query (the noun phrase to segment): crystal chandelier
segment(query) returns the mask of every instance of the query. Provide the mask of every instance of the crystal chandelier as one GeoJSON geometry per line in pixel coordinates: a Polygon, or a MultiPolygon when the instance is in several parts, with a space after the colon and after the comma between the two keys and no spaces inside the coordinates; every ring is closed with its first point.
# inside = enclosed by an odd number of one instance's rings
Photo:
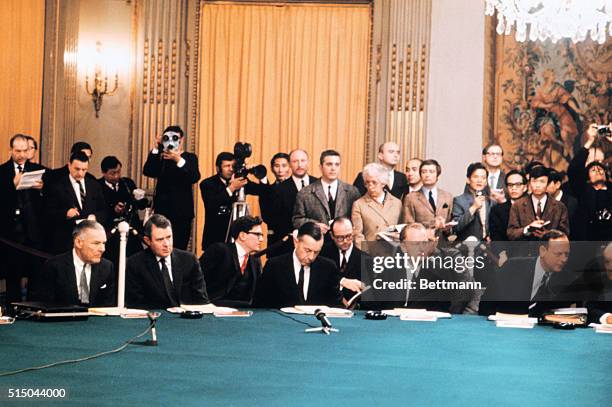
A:
{"type": "Polygon", "coordinates": [[[612,35],[612,0],[486,0],[486,6],[485,15],[493,16],[497,9],[498,22],[496,31],[500,36],[503,32],[507,35],[511,34],[513,26],[516,25],[515,36],[517,41],[524,42],[527,38],[532,41],[538,40],[543,41],[550,38],[554,43],[563,38],[569,38],[575,43],[585,40],[589,34],[592,40],[601,44],[605,43],[608,35],[612,35]]]}

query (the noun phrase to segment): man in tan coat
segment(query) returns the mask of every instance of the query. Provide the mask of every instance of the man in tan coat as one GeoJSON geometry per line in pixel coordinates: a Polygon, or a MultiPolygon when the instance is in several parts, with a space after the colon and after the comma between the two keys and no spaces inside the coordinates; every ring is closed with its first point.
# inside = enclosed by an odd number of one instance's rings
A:
{"type": "Polygon", "coordinates": [[[437,161],[429,158],[421,163],[420,170],[421,179],[423,186],[419,191],[410,193],[404,197],[403,206],[402,223],[411,224],[416,222],[420,223],[429,228],[433,228],[437,232],[447,236],[453,224],[448,224],[451,220],[453,200],[452,194],[437,187],[437,183],[441,172],[441,167],[437,161]]]}

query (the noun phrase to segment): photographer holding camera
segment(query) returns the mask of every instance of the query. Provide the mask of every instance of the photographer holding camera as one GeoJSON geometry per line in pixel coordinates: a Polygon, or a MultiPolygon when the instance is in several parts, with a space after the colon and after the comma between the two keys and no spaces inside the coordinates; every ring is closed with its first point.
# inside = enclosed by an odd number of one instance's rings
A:
{"type": "MultiPolygon", "coordinates": [[[[122,177],[122,163],[114,156],[105,156],[101,162],[101,169],[103,176],[97,180],[102,187],[103,194],[108,208],[108,222],[105,226],[106,230],[110,232],[122,221],[126,221],[134,231],[142,232],[142,224],[137,211],[146,208],[149,204],[144,190],[137,188],[135,182],[131,179],[127,177],[122,177]]],[[[104,256],[113,262],[116,266],[118,265],[119,243],[119,234],[115,233],[109,238],[104,256]]],[[[127,243],[127,257],[142,249],[141,241],[139,237],[133,233],[129,233],[127,243]]]]}
{"type": "Polygon", "coordinates": [[[153,204],[154,213],[165,215],[173,225],[174,247],[184,250],[187,248],[190,239],[192,222],[194,215],[194,206],[192,185],[200,179],[200,175],[197,155],[183,150],[184,142],[184,131],[178,126],[168,126],[161,135],[156,135],[155,146],[149,154],[143,169],[143,175],[157,179],[153,204]]]}
{"type": "Polygon", "coordinates": [[[225,242],[226,235],[231,217],[233,205],[239,200],[240,191],[243,187],[245,194],[261,196],[269,192],[269,186],[267,181],[265,166],[259,165],[252,168],[246,165],[245,161],[251,154],[251,145],[247,143],[237,143],[234,147],[234,153],[222,152],[217,155],[215,163],[217,174],[203,180],[199,185],[205,208],[205,220],[202,241],[202,249],[206,250],[212,244],[218,242],[225,242]],[[248,174],[252,174],[259,179],[260,183],[251,182],[247,177],[248,174]]]}
{"type": "Polygon", "coordinates": [[[586,133],[586,141],[583,147],[577,151],[568,168],[569,183],[574,194],[579,201],[579,215],[580,223],[585,225],[586,229],[585,237],[591,241],[607,241],[612,239],[612,186],[607,176],[607,168],[605,161],[609,156],[609,147],[612,142],[612,124],[605,126],[591,124],[586,133]]]}

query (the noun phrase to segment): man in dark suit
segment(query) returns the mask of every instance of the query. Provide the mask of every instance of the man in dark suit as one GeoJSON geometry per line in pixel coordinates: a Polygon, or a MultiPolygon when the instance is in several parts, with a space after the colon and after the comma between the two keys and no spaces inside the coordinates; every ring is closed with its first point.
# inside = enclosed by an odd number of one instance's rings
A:
{"type": "Polygon", "coordinates": [[[276,308],[298,305],[319,305],[338,306],[340,302],[340,293],[337,268],[331,260],[319,256],[323,245],[323,235],[319,226],[313,222],[306,222],[298,230],[297,236],[294,240],[295,250],[291,253],[275,257],[267,261],[256,290],[256,304],[261,307],[276,308]]]}
{"type": "MultiPolygon", "coordinates": [[[[138,190],[135,183],[132,179],[126,177],[122,177],[122,163],[114,156],[106,156],[101,162],[101,169],[103,176],[97,180],[100,183],[108,210],[108,220],[106,228],[109,233],[116,226],[119,221],[124,220],[138,233],[142,233],[142,223],[138,215],[138,210],[146,208],[148,203],[143,190],[138,190]]],[[[119,246],[120,237],[118,232],[109,237],[105,257],[114,262],[117,267],[118,264],[119,246]]],[[[141,237],[129,232],[127,241],[126,254],[128,257],[142,249],[141,241],[141,237]]]]}
{"type": "MultiPolygon", "coordinates": [[[[43,179],[44,183],[50,185],[69,173],[68,164],[67,164],[62,167],[54,169],[51,169],[45,172],[43,179]]],[[[70,156],[78,152],[83,152],[90,160],[93,155],[93,150],[90,144],[86,142],[82,141],[76,141],[72,146],[70,152],[70,156]]],[[[92,180],[95,180],[95,177],[91,174],[87,172],[86,177],[92,180]]]]}
{"type": "Polygon", "coordinates": [[[263,221],[267,224],[267,230],[268,246],[278,241],[283,237],[276,232],[281,226],[283,214],[278,210],[279,206],[277,203],[278,199],[278,186],[284,181],[288,179],[291,175],[291,171],[289,162],[290,158],[288,154],[280,152],[273,155],[270,163],[270,167],[275,177],[275,180],[266,193],[261,195],[259,199],[259,204],[263,221]]]}
{"type": "Polygon", "coordinates": [[[358,249],[353,242],[353,225],[350,219],[345,217],[335,218],[330,227],[332,243],[325,243],[320,255],[333,261],[339,272],[339,279],[342,290],[342,301],[345,306],[348,306],[348,301],[358,292],[362,291],[361,277],[362,265],[362,261],[368,262],[369,258],[367,254],[358,249]]]}
{"type": "Polygon", "coordinates": [[[92,220],[84,220],[75,226],[73,233],[73,250],[49,259],[45,264],[38,277],[38,282],[34,284],[31,300],[50,304],[75,305],[83,305],[91,307],[103,307],[116,306],[117,298],[116,281],[117,277],[112,262],[102,258],[105,249],[106,233],[102,225],[92,220]]]}
{"type": "Polygon", "coordinates": [[[515,257],[508,260],[496,274],[495,278],[490,282],[482,299],[483,303],[482,312],[488,314],[499,312],[518,314],[526,314],[537,317],[554,308],[567,307],[579,299],[572,297],[576,284],[582,279],[577,273],[568,271],[566,267],[570,252],[570,243],[566,234],[557,230],[551,230],[544,233],[538,245],[538,258],[528,257],[515,257]]]}
{"type": "MultiPolygon", "coordinates": [[[[398,144],[394,142],[385,142],[379,146],[378,155],[378,159],[382,165],[388,169],[389,173],[389,182],[386,188],[390,193],[400,200],[408,188],[408,181],[405,174],[395,169],[399,162],[400,158],[400,148],[398,144]]],[[[353,184],[359,191],[361,195],[365,194],[366,190],[362,173],[360,171],[353,183],[353,184]]]]}
{"type": "Polygon", "coordinates": [[[172,222],[176,247],[183,250],[187,248],[191,235],[192,220],[194,216],[193,186],[200,178],[198,158],[195,154],[183,151],[185,137],[182,129],[178,126],[169,126],[164,130],[163,135],[156,135],[156,147],[149,153],[143,169],[143,175],[157,179],[153,205],[155,213],[164,215],[172,222]]]}
{"type": "Polygon", "coordinates": [[[507,231],[507,234],[510,240],[539,240],[548,230],[556,229],[566,234],[570,233],[567,209],[564,204],[548,196],[546,192],[549,170],[542,166],[537,166],[532,168],[530,172],[529,185],[531,190],[530,194],[516,201],[511,207],[507,231]]]}
{"type": "Polygon", "coordinates": [[[205,216],[202,240],[202,250],[206,250],[213,244],[219,242],[225,242],[233,206],[238,200],[240,191],[243,187],[245,194],[260,195],[267,194],[270,187],[265,176],[259,184],[252,182],[245,177],[236,177],[234,173],[235,155],[228,152],[222,152],[217,155],[215,163],[217,174],[203,180],[199,186],[205,209],[205,216]]]}
{"type": "Polygon", "coordinates": [[[341,165],[341,158],[339,153],[333,150],[327,150],[322,152],[320,157],[321,179],[303,188],[297,195],[293,215],[293,228],[299,228],[307,222],[315,222],[324,234],[328,232],[331,221],[337,217],[350,217],[353,203],[360,197],[359,191],[353,186],[339,180],[341,165]]]}
{"type": "MultiPolygon", "coordinates": [[[[42,209],[42,199],[41,190],[43,186],[42,181],[27,190],[17,190],[16,187],[19,183],[23,173],[44,169],[43,167],[27,160],[28,147],[27,136],[18,134],[10,139],[10,159],[0,166],[0,218],[0,236],[9,241],[37,249],[42,249],[43,240],[40,221],[40,213],[42,209]]],[[[28,270],[35,265],[29,261],[32,257],[2,243],[0,247],[4,260],[2,265],[3,271],[1,275],[6,277],[7,303],[21,300],[26,286],[24,279],[29,275],[28,270]]]]}
{"type": "MultiPolygon", "coordinates": [[[[568,167],[568,178],[571,191],[578,200],[578,212],[579,224],[584,228],[579,232],[587,239],[593,241],[605,241],[612,240],[612,183],[607,175],[608,167],[604,162],[596,160],[598,151],[602,150],[596,146],[605,141],[599,137],[596,124],[591,124],[586,133],[586,141],[583,147],[577,151],[568,167]]],[[[605,139],[608,143],[612,141],[612,135],[605,139]]]]}
{"type": "Polygon", "coordinates": [[[260,245],[263,240],[262,223],[261,219],[250,216],[244,216],[234,221],[230,230],[234,243],[215,243],[208,248],[200,258],[200,264],[205,279],[210,301],[219,306],[247,307],[252,305],[257,279],[261,276],[262,268],[260,258],[252,254],[260,250],[260,245]]]}
{"type": "Polygon", "coordinates": [[[568,213],[568,218],[570,231],[570,240],[575,241],[585,240],[582,232],[581,234],[582,226],[578,217],[578,201],[566,191],[563,191],[561,188],[565,175],[563,172],[559,172],[551,169],[549,175],[549,182],[547,188],[547,194],[552,198],[559,202],[561,202],[566,206],[568,213]]]}
{"type": "MultiPolygon", "coordinates": [[[[289,162],[291,169],[291,177],[272,188],[273,195],[271,199],[274,203],[273,210],[275,214],[273,225],[273,235],[268,237],[269,239],[268,246],[278,242],[294,230],[292,220],[297,193],[305,187],[315,182],[318,179],[308,174],[310,162],[307,152],[301,149],[295,149],[289,155],[289,162]]],[[[279,243],[268,253],[268,257],[272,257],[293,251],[293,240],[291,237],[286,239],[283,243],[279,243]]]]}
{"type": "Polygon", "coordinates": [[[77,221],[84,219],[93,220],[105,225],[108,217],[107,209],[101,187],[95,178],[86,177],[90,160],[85,153],[79,151],[71,155],[68,166],[68,173],[59,176],[50,184],[45,184],[44,194],[46,202],[46,211],[48,226],[50,235],[49,248],[52,253],[60,253],[68,250],[71,246],[71,233],[77,221]]]}
{"type": "Polygon", "coordinates": [[[454,198],[452,208],[453,219],[457,224],[454,229],[460,242],[470,236],[475,236],[479,241],[490,240],[489,235],[488,224],[491,208],[495,203],[483,192],[487,184],[488,171],[482,163],[478,162],[469,165],[467,169],[467,184],[469,192],[465,192],[461,195],[454,198]]]}
{"type": "Polygon", "coordinates": [[[130,257],[127,262],[126,277],[126,301],[129,307],[161,309],[178,306],[182,304],[191,305],[209,303],[206,286],[199,263],[192,253],[174,248],[173,243],[173,232],[171,222],[162,215],[154,214],[146,223],[144,227],[144,242],[149,248],[130,257]]]}
{"type": "Polygon", "coordinates": [[[506,174],[505,181],[508,193],[508,198],[504,203],[495,205],[491,209],[489,220],[489,234],[492,242],[508,241],[507,230],[511,206],[515,202],[523,196],[527,190],[525,174],[517,170],[512,170],[506,174]]]}

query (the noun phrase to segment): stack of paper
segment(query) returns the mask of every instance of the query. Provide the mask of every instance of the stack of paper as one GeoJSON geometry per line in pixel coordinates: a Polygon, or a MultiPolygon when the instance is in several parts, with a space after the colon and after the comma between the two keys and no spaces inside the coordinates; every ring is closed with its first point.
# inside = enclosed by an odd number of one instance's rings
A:
{"type": "Polygon", "coordinates": [[[530,329],[534,327],[537,322],[537,318],[531,318],[526,314],[507,314],[498,312],[494,315],[489,315],[488,320],[496,322],[496,327],[509,328],[517,328],[530,329]]]}
{"type": "Polygon", "coordinates": [[[168,308],[167,311],[173,313],[182,313],[186,311],[197,311],[206,314],[225,313],[229,313],[234,312],[239,310],[234,308],[224,307],[218,307],[211,303],[207,304],[197,305],[191,305],[183,304],[179,307],[168,308]]]}
{"type": "Polygon", "coordinates": [[[314,315],[316,310],[320,310],[325,313],[327,317],[336,318],[350,318],[355,314],[350,310],[339,308],[334,308],[326,306],[320,305],[315,306],[301,305],[297,305],[293,307],[287,307],[281,308],[282,312],[291,314],[295,314],[314,315]]]}
{"type": "Polygon", "coordinates": [[[94,316],[119,316],[123,318],[148,318],[148,310],[136,309],[123,308],[111,307],[94,307],[88,309],[89,315],[94,316]]]}
{"type": "Polygon", "coordinates": [[[552,310],[555,315],[573,315],[588,314],[588,312],[587,308],[583,308],[579,307],[574,308],[568,307],[570,308],[560,308],[554,309],[552,310]]]}
{"type": "Polygon", "coordinates": [[[382,312],[389,316],[395,316],[400,317],[400,320],[409,321],[423,321],[434,322],[441,318],[452,318],[450,313],[435,311],[429,311],[425,309],[399,308],[395,308],[388,310],[383,310],[382,312]]]}

